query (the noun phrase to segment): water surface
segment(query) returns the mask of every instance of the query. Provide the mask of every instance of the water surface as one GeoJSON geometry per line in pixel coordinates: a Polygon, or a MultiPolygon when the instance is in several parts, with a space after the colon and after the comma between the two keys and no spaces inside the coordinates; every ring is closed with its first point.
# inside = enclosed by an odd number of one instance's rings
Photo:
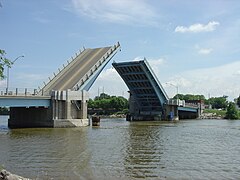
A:
{"type": "Polygon", "coordinates": [[[11,130],[7,128],[7,118],[0,115],[0,164],[10,171],[26,177],[38,179],[137,179],[141,178],[150,179],[240,179],[240,121],[222,120],[193,120],[181,121],[176,123],[168,122],[128,122],[123,119],[102,119],[100,127],[65,128],[53,129],[49,128],[37,129],[15,129],[11,130]]]}

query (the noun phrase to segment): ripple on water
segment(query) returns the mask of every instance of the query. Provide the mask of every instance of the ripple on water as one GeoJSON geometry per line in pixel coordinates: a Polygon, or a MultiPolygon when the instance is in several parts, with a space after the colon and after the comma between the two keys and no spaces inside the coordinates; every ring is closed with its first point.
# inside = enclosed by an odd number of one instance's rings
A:
{"type": "Polygon", "coordinates": [[[239,155],[240,151],[240,121],[231,122],[227,121],[203,120],[181,121],[177,123],[155,122],[128,122],[122,119],[106,119],[101,121],[100,128],[94,128],[90,127],[66,129],[21,129],[11,130],[2,128],[0,131],[0,162],[7,168],[16,173],[30,178],[61,179],[65,179],[70,177],[70,179],[133,179],[137,178],[156,179],[224,179],[228,178],[233,179],[240,179],[240,159],[239,155]]]}

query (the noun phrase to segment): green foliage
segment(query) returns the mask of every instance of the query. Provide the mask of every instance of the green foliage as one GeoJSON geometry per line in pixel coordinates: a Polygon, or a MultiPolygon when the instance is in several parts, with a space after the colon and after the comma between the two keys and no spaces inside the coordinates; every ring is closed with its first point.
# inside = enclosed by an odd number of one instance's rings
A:
{"type": "Polygon", "coordinates": [[[228,105],[227,98],[227,96],[222,96],[224,97],[213,97],[208,99],[206,104],[211,104],[213,109],[226,109],[228,105]]]}
{"type": "MultiPolygon", "coordinates": [[[[226,109],[228,105],[227,98],[227,96],[218,97],[214,97],[207,99],[205,99],[204,95],[200,95],[186,94],[187,95],[182,94],[178,94],[174,96],[174,100],[175,99],[179,98],[181,100],[186,100],[184,101],[191,100],[204,100],[204,103],[207,104],[211,104],[212,106],[212,108],[217,109],[226,109]]],[[[240,96],[239,98],[239,104],[240,102],[240,96]]]]}
{"type": "Polygon", "coordinates": [[[226,117],[228,119],[239,119],[240,117],[239,118],[239,113],[237,109],[236,108],[235,103],[231,102],[230,102],[227,108],[226,117]]]}
{"type": "Polygon", "coordinates": [[[101,93],[100,96],[97,96],[93,99],[96,100],[107,99],[111,98],[111,96],[107,94],[103,93],[101,93]]]}
{"type": "Polygon", "coordinates": [[[4,77],[3,73],[4,69],[4,66],[11,67],[12,62],[5,57],[6,53],[5,51],[0,49],[0,79],[3,79],[4,77]]]}
{"type": "Polygon", "coordinates": [[[239,107],[240,107],[240,94],[238,98],[237,97],[237,102],[236,102],[239,107]]]}
{"type": "Polygon", "coordinates": [[[108,95],[104,93],[103,93],[96,97],[93,99],[95,100],[89,99],[88,103],[88,107],[94,109],[100,109],[107,110],[112,109],[118,111],[123,111],[123,110],[128,108],[128,100],[123,97],[119,96],[120,97],[112,96],[108,95]]]}
{"type": "Polygon", "coordinates": [[[205,99],[204,95],[200,95],[186,94],[187,95],[182,94],[178,94],[173,97],[175,99],[179,98],[177,99],[184,100],[205,100],[205,99]]]}

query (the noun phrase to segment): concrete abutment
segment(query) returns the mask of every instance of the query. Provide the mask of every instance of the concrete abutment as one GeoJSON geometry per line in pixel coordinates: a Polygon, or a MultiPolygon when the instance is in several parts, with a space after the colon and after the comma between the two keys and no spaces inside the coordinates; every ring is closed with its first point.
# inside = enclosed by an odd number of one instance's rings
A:
{"type": "Polygon", "coordinates": [[[87,102],[89,98],[87,91],[76,91],[67,90],[63,91],[52,91],[51,99],[48,100],[51,102],[49,107],[10,107],[10,117],[8,123],[9,128],[23,128],[44,127],[55,127],[59,128],[64,127],[72,127],[87,126],[90,124],[87,115],[87,102]]]}

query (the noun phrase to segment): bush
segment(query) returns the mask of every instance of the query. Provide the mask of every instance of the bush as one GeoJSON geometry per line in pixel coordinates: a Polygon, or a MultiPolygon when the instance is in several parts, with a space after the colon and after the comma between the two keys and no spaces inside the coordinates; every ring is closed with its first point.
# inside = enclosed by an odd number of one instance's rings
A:
{"type": "Polygon", "coordinates": [[[237,109],[236,108],[235,103],[231,102],[230,102],[227,108],[226,117],[228,119],[239,119],[239,113],[237,109]]]}

